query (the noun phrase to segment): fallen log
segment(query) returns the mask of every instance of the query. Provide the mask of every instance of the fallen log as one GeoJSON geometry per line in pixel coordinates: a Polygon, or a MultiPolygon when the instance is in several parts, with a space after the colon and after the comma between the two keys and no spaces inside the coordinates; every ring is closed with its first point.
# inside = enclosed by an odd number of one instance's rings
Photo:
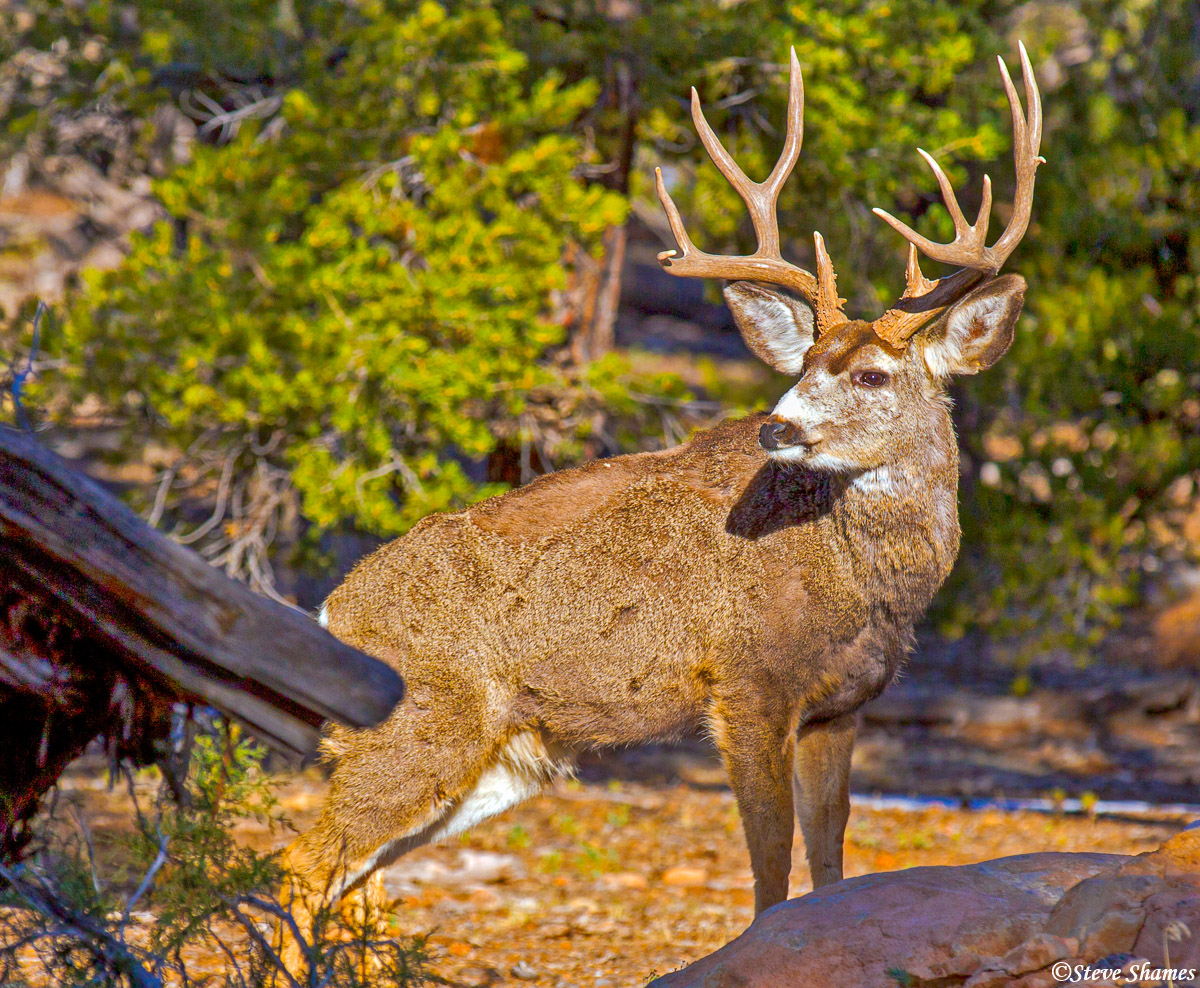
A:
{"type": "Polygon", "coordinates": [[[115,753],[150,761],[155,743],[165,737],[171,706],[181,700],[209,705],[239,720],[274,747],[304,756],[314,752],[324,720],[362,728],[383,720],[403,696],[402,678],[388,666],[336,640],[304,614],[251,592],[145,523],[112,495],[25,433],[0,426],[0,855],[12,850],[13,830],[32,814],[41,795],[94,737],[104,734],[115,753]]]}

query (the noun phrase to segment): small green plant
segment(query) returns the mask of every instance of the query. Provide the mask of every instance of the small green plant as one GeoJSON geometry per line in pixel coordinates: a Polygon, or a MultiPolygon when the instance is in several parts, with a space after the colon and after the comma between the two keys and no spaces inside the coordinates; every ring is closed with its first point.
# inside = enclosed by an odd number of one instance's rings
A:
{"type": "Polygon", "coordinates": [[[878,849],[881,845],[881,839],[866,826],[862,824],[855,824],[848,835],[849,842],[854,846],[865,849],[878,849]]]}
{"type": "Polygon", "coordinates": [[[615,850],[611,848],[602,849],[589,842],[584,842],[579,853],[574,857],[574,867],[583,876],[589,878],[595,878],[602,874],[619,870],[619,860],[615,850]]]}
{"type": "Polygon", "coordinates": [[[526,828],[519,824],[515,824],[508,832],[506,836],[506,843],[508,847],[514,850],[523,850],[529,847],[531,842],[531,838],[526,828]]]}
{"type": "Polygon", "coordinates": [[[220,721],[211,733],[203,733],[195,740],[185,800],[181,803],[173,801],[165,787],[160,787],[153,817],[145,815],[136,803],[137,826],[127,846],[132,865],[152,877],[156,921],[150,940],[152,950],[170,955],[200,937],[215,918],[230,919],[238,897],[266,895],[280,876],[273,858],[237,844],[231,833],[242,820],[254,820],[275,827],[286,823],[279,817],[273,782],[260,770],[264,750],[246,738],[238,726],[220,721]]]}
{"type": "Polygon", "coordinates": [[[1066,791],[1060,787],[1056,787],[1051,792],[1049,797],[1054,805],[1056,813],[1061,814],[1067,797],[1066,791]]]}
{"type": "Polygon", "coordinates": [[[606,821],[610,827],[617,828],[623,828],[628,824],[630,817],[630,813],[628,805],[624,804],[620,804],[608,812],[606,821]]]}
{"type": "Polygon", "coordinates": [[[566,836],[571,836],[576,835],[579,831],[579,826],[578,822],[572,815],[559,813],[554,815],[551,819],[551,825],[560,833],[566,836]]]}
{"type": "Polygon", "coordinates": [[[553,874],[561,870],[564,862],[564,857],[562,851],[555,849],[541,852],[538,865],[540,871],[547,874],[553,874]]]}
{"type": "Polygon", "coordinates": [[[926,850],[933,846],[936,841],[936,836],[927,830],[918,830],[909,832],[900,832],[896,838],[896,847],[901,850],[926,850]]]}
{"type": "Polygon", "coordinates": [[[57,835],[19,865],[0,865],[0,875],[6,882],[0,926],[0,983],[18,983],[37,970],[58,985],[148,988],[168,980],[185,988],[201,984],[243,987],[271,982],[297,988],[300,983],[338,988],[363,988],[367,985],[408,988],[422,981],[423,941],[401,942],[388,933],[386,916],[354,916],[344,920],[330,909],[317,916],[311,940],[305,944],[308,969],[297,978],[283,969],[278,953],[262,929],[277,921],[293,926],[290,913],[270,895],[280,875],[274,855],[243,846],[232,836],[238,825],[250,819],[274,828],[285,826],[270,778],[262,771],[263,748],[244,737],[237,726],[219,722],[194,742],[182,801],[172,801],[163,782],[151,808],[143,810],[133,772],[123,769],[136,815],[134,831],[114,845],[118,860],[105,866],[96,852],[96,843],[78,812],[66,828],[60,801],[52,800],[38,831],[57,835]]]}

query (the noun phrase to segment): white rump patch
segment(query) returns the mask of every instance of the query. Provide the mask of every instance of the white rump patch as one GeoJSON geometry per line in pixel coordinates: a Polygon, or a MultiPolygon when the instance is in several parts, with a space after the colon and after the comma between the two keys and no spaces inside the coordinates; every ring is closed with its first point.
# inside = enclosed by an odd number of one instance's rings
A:
{"type": "Polygon", "coordinates": [[[328,629],[329,621],[328,609],[327,606],[323,606],[319,613],[317,620],[320,627],[328,629]]]}

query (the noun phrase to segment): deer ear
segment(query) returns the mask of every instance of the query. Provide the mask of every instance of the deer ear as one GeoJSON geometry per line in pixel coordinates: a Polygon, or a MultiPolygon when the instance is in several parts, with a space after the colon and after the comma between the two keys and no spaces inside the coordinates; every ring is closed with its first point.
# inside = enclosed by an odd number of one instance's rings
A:
{"type": "Polygon", "coordinates": [[[974,374],[990,367],[1008,350],[1013,340],[1015,325],[1022,308],[1026,284],[1023,278],[1017,275],[1008,275],[995,279],[976,289],[952,307],[944,318],[933,324],[924,341],[924,360],[935,378],[944,379],[954,375],[974,374]]]}
{"type": "Polygon", "coordinates": [[[724,296],[744,340],[754,354],[777,371],[794,376],[802,372],[804,355],[814,342],[814,313],[807,304],[788,295],[751,282],[733,282],[724,289],[724,296]]]}

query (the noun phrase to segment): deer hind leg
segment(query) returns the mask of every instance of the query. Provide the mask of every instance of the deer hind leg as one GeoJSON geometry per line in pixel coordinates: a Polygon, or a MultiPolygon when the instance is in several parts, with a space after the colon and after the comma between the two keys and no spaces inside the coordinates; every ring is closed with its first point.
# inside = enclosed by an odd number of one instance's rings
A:
{"type": "MultiPolygon", "coordinates": [[[[442,734],[443,748],[431,750],[430,738],[414,737],[420,717],[404,706],[386,725],[365,734],[337,734],[330,749],[338,760],[319,821],[284,851],[285,882],[281,903],[290,910],[303,938],[310,938],[315,913],[334,904],[344,893],[362,887],[362,913],[378,915],[386,904],[380,869],[420,846],[464,831],[535,794],[553,777],[571,769],[571,754],[530,728],[506,735],[481,726],[442,734]],[[444,743],[452,735],[455,744],[444,743]]],[[[302,949],[285,930],[280,933],[284,964],[295,976],[303,973],[302,949]]]]}
{"type": "Polygon", "coordinates": [[[803,836],[813,887],[818,888],[841,880],[843,876],[843,852],[844,834],[849,814],[849,787],[850,765],[856,730],[856,714],[849,713],[828,721],[803,727],[797,735],[793,781],[795,807],[803,836]]]}

